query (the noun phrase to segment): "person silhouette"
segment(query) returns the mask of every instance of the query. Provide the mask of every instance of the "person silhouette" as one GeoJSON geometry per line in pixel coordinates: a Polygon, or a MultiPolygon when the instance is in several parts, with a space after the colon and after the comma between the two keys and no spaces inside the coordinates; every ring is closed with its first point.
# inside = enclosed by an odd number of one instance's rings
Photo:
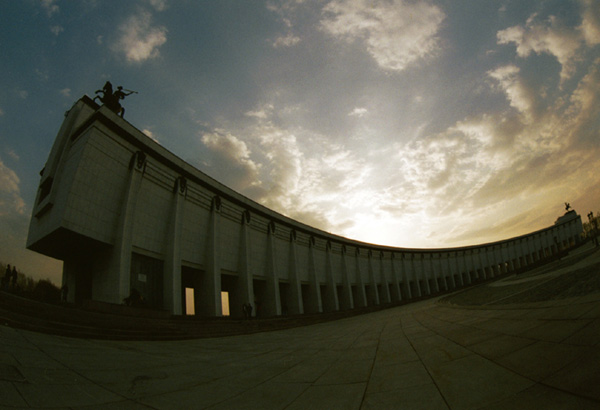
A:
{"type": "Polygon", "coordinates": [[[17,284],[18,272],[17,274],[16,266],[13,266],[12,271],[12,287],[15,288],[16,288],[17,284]]]}
{"type": "Polygon", "coordinates": [[[116,102],[115,103],[118,108],[115,112],[116,113],[122,117],[124,116],[125,109],[120,105],[119,101],[124,99],[126,96],[130,95],[134,92],[132,91],[127,92],[123,91],[123,86],[118,86],[116,91],[114,92],[113,97],[114,98],[116,102]]]}

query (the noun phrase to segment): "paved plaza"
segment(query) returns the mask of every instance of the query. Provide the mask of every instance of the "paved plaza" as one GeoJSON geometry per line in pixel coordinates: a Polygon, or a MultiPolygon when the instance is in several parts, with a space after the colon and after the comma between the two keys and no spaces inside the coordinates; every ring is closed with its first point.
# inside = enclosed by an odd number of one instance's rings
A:
{"type": "Polygon", "coordinates": [[[600,253],[586,247],[564,260],[519,276],[511,276],[446,296],[341,320],[284,330],[229,337],[165,342],[107,341],[61,337],[0,326],[0,408],[114,409],[516,409],[600,409],[600,253]]]}

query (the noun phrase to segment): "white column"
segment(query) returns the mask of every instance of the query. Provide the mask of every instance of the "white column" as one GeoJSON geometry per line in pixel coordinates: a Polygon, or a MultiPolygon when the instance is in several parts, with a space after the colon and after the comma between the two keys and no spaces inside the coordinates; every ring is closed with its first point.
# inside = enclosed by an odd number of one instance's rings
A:
{"type": "Polygon", "coordinates": [[[520,252],[523,259],[522,266],[523,267],[527,266],[530,264],[528,258],[527,259],[528,251],[527,244],[525,238],[521,238],[520,243],[520,252]]]}
{"type": "Polygon", "coordinates": [[[431,253],[426,255],[427,257],[428,262],[424,262],[424,266],[426,266],[426,268],[429,274],[429,278],[433,281],[434,285],[434,290],[436,293],[440,292],[439,283],[438,279],[439,273],[435,271],[434,258],[434,254],[431,253]]]}
{"type": "Polygon", "coordinates": [[[339,301],[337,293],[337,289],[335,279],[333,273],[331,259],[331,244],[328,240],[326,247],[326,291],[324,305],[326,311],[339,311],[339,301]]]}
{"type": "Polygon", "coordinates": [[[543,258],[543,247],[541,235],[543,234],[539,234],[538,233],[534,239],[534,246],[536,250],[536,255],[538,260],[542,260],[543,258]]]}
{"type": "Polygon", "coordinates": [[[278,316],[282,315],[279,282],[279,281],[275,266],[275,224],[272,220],[268,225],[267,230],[267,246],[266,269],[266,277],[265,300],[261,308],[265,316],[278,316]]]}
{"type": "Polygon", "coordinates": [[[377,284],[375,277],[373,266],[372,257],[372,252],[369,248],[368,253],[368,273],[370,286],[369,287],[369,297],[372,302],[375,306],[380,304],[379,295],[377,284]]]}
{"type": "Polygon", "coordinates": [[[236,283],[236,288],[230,297],[230,312],[235,312],[231,316],[241,316],[236,312],[242,312],[242,306],[248,302],[253,306],[252,315],[256,315],[256,309],[254,297],[253,278],[249,268],[249,247],[248,232],[251,219],[251,215],[249,211],[245,210],[242,214],[241,219],[238,270],[238,277],[236,283]],[[233,294],[236,297],[232,298],[233,294]]]}
{"type": "Polygon", "coordinates": [[[309,296],[308,301],[310,304],[310,311],[313,312],[319,313],[323,312],[323,304],[321,294],[320,282],[316,271],[315,260],[315,238],[311,236],[309,239],[309,259],[308,263],[309,267],[309,296]]]}
{"type": "Polygon", "coordinates": [[[221,269],[219,257],[219,251],[220,247],[219,238],[220,207],[221,203],[219,197],[213,197],[209,219],[208,233],[206,251],[206,270],[201,276],[199,290],[198,288],[199,297],[195,299],[195,308],[196,314],[207,316],[222,316],[221,289],[221,269]]]}
{"type": "Polygon", "coordinates": [[[455,252],[455,263],[460,285],[462,287],[466,286],[468,283],[465,278],[464,271],[464,251],[462,251],[462,255],[461,253],[460,255],[459,251],[455,252]]]}
{"type": "Polygon", "coordinates": [[[403,284],[405,288],[408,299],[413,299],[411,298],[420,296],[420,292],[418,290],[418,285],[417,288],[417,295],[413,295],[410,283],[411,283],[411,278],[414,278],[412,271],[409,271],[409,263],[406,259],[408,256],[405,254],[401,254],[401,261],[400,259],[401,267],[401,272],[403,284]]]}
{"type": "Polygon", "coordinates": [[[473,278],[471,276],[471,271],[473,271],[472,250],[468,250],[470,251],[464,251],[464,266],[467,278],[468,278],[468,284],[470,284],[473,282],[473,278]]]}
{"type": "Polygon", "coordinates": [[[543,242],[544,252],[543,254],[545,259],[549,258],[551,254],[551,238],[550,233],[547,229],[544,233],[542,241],[543,242]]]}
{"type": "Polygon", "coordinates": [[[480,280],[485,280],[486,278],[486,273],[484,264],[482,258],[482,248],[476,248],[478,249],[474,249],[473,259],[478,278],[480,280]]]}
{"type": "Polygon", "coordinates": [[[454,275],[450,261],[452,257],[451,252],[447,252],[445,258],[440,257],[440,264],[441,268],[447,273],[447,278],[446,282],[447,286],[447,290],[452,290],[456,289],[456,284],[455,280],[454,275]]]}
{"type": "Polygon", "coordinates": [[[425,289],[428,295],[432,294],[428,276],[425,271],[424,260],[424,254],[416,254],[417,258],[413,258],[413,265],[414,271],[416,275],[419,279],[423,279],[425,283],[425,289]]]}
{"type": "Polygon", "coordinates": [[[367,307],[367,300],[365,288],[360,267],[359,256],[360,252],[359,248],[356,248],[355,255],[356,277],[356,281],[358,300],[354,302],[357,307],[367,307]]]}
{"type": "Polygon", "coordinates": [[[288,307],[290,314],[304,314],[304,309],[300,279],[298,273],[296,242],[296,231],[292,230],[290,233],[289,256],[289,269],[288,274],[290,290],[289,294],[290,298],[288,302],[289,306],[288,307]]]}
{"type": "Polygon", "coordinates": [[[480,248],[482,247],[478,248],[478,262],[481,267],[481,272],[482,278],[480,279],[484,280],[489,278],[488,265],[485,257],[486,249],[487,248],[480,248]]]}
{"type": "Polygon", "coordinates": [[[342,309],[354,309],[354,303],[350,279],[349,274],[347,267],[346,253],[346,249],[345,245],[342,245],[341,252],[341,265],[343,285],[342,288],[342,293],[339,297],[340,307],[342,309]]]}
{"type": "Polygon", "coordinates": [[[402,300],[402,297],[398,272],[397,272],[395,264],[395,255],[392,251],[390,254],[390,261],[392,280],[392,289],[391,300],[394,302],[398,302],[402,300]]]}
{"type": "Polygon", "coordinates": [[[183,210],[185,198],[187,191],[187,182],[182,176],[175,180],[173,204],[170,224],[166,241],[165,264],[163,279],[163,292],[164,308],[168,309],[173,315],[181,315],[183,310],[182,305],[181,270],[181,258],[180,254],[182,222],[183,220],[183,210]]]}
{"type": "Polygon", "coordinates": [[[118,223],[115,236],[115,241],[109,264],[110,267],[107,272],[106,286],[93,286],[93,298],[99,300],[120,304],[124,298],[128,297],[130,292],[131,258],[132,249],[133,231],[135,220],[135,212],[138,196],[146,165],[146,156],[143,152],[139,151],[133,154],[130,162],[128,180],[121,204],[118,223]]]}
{"type": "Polygon", "coordinates": [[[379,254],[379,260],[380,280],[382,288],[382,293],[380,296],[380,303],[391,303],[391,297],[389,283],[386,276],[384,266],[383,259],[384,261],[384,255],[382,251],[379,254]]]}
{"type": "Polygon", "coordinates": [[[513,261],[513,270],[517,270],[521,268],[521,264],[519,246],[519,242],[518,244],[516,240],[513,240],[510,244],[510,251],[511,261],[513,261]]]}
{"type": "Polygon", "coordinates": [[[502,243],[494,247],[495,270],[495,275],[497,276],[501,275],[506,272],[505,271],[505,267],[501,252],[502,252],[502,243]]]}

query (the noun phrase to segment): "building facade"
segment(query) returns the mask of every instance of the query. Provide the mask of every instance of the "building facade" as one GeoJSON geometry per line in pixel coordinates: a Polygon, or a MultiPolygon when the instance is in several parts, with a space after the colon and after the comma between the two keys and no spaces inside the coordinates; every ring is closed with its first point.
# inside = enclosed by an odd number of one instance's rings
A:
{"type": "Polygon", "coordinates": [[[252,303],[254,313],[263,316],[327,312],[405,301],[467,286],[478,281],[529,268],[553,259],[579,242],[582,231],[581,217],[573,211],[567,212],[553,226],[525,235],[488,244],[446,249],[409,249],[373,245],[330,234],[291,219],[262,206],[214,180],[180,159],[104,106],[100,107],[85,95],[68,111],[43,170],[29,229],[27,248],[64,261],[63,284],[68,286],[69,301],[78,303],[88,299],[119,304],[135,290],[141,294],[147,307],[167,310],[176,315],[185,313],[186,299],[192,292],[196,315],[222,316],[222,292],[227,292],[232,316],[241,316],[243,304],[252,303]]]}

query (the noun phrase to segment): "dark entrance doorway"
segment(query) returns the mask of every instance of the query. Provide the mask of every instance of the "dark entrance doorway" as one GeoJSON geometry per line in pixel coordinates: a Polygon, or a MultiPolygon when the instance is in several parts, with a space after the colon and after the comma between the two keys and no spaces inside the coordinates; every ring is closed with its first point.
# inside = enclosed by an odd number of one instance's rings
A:
{"type": "Polygon", "coordinates": [[[133,253],[131,260],[131,266],[130,287],[132,295],[135,288],[142,298],[142,304],[147,307],[158,309],[163,309],[163,261],[155,258],[135,253],[133,253]]]}

